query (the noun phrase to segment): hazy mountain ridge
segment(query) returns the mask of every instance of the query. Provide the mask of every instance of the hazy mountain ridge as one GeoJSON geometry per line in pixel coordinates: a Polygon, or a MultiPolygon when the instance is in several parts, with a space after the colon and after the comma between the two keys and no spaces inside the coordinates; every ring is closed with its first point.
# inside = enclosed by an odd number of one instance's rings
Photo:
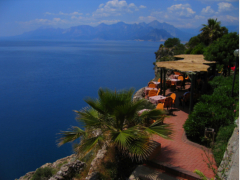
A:
{"type": "MultiPolygon", "coordinates": [[[[99,26],[94,27],[87,25],[83,25],[72,27],[66,29],[56,28],[58,29],[52,28],[40,28],[33,31],[23,33],[22,35],[14,36],[10,37],[10,39],[28,39],[26,40],[40,39],[47,40],[45,39],[55,40],[53,39],[60,40],[132,40],[155,41],[163,41],[169,38],[177,37],[182,41],[188,41],[191,37],[196,35],[197,31],[189,30],[185,32],[176,28],[172,25],[165,23],[161,23],[156,20],[147,24],[143,22],[138,24],[134,23],[135,24],[127,24],[123,22],[119,22],[115,24],[109,25],[103,23],[98,25],[99,26]]],[[[232,30],[236,27],[231,27],[232,30]]]]}

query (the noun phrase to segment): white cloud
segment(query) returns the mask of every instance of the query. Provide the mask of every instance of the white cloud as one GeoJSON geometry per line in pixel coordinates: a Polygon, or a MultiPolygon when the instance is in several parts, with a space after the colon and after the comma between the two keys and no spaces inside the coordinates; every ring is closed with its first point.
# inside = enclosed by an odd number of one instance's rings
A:
{"type": "Polygon", "coordinates": [[[231,22],[238,22],[239,21],[239,17],[235,17],[228,15],[227,14],[226,19],[229,20],[231,22]]]}
{"type": "Polygon", "coordinates": [[[128,3],[124,0],[111,0],[104,4],[100,4],[98,9],[93,13],[93,16],[98,17],[116,16],[119,16],[123,14],[124,13],[132,13],[133,11],[137,11],[139,10],[135,4],[134,3],[126,4],[128,3]]]}
{"type": "Polygon", "coordinates": [[[142,5],[140,5],[139,8],[146,8],[146,6],[142,5]]]}
{"type": "Polygon", "coordinates": [[[152,16],[143,17],[145,16],[140,16],[139,19],[141,21],[147,22],[148,23],[154,20],[157,20],[157,18],[152,16]]]}
{"type": "Polygon", "coordinates": [[[213,8],[212,10],[211,7],[212,6],[207,6],[207,7],[202,9],[201,13],[204,14],[213,14],[214,12],[213,8]]]}
{"type": "Polygon", "coordinates": [[[222,3],[218,3],[218,10],[219,12],[230,11],[233,9],[233,5],[229,3],[221,2],[222,3]]]}
{"type": "Polygon", "coordinates": [[[198,20],[201,19],[205,19],[205,17],[203,16],[197,15],[196,14],[194,18],[198,20]]]}
{"type": "Polygon", "coordinates": [[[96,23],[99,24],[104,23],[107,24],[114,24],[119,22],[123,22],[120,20],[103,20],[96,23]]]}
{"type": "Polygon", "coordinates": [[[75,12],[77,11],[70,13],[64,13],[60,11],[59,13],[53,13],[47,12],[43,14],[46,15],[59,15],[70,16],[77,15],[81,15],[84,13],[75,12]]]}
{"type": "Polygon", "coordinates": [[[26,25],[38,25],[36,24],[41,25],[54,25],[66,23],[68,22],[65,20],[60,19],[62,18],[53,18],[52,20],[46,19],[37,19],[24,22],[18,22],[19,24],[26,25]]]}
{"type": "Polygon", "coordinates": [[[192,10],[190,5],[188,4],[177,4],[175,5],[170,6],[172,7],[167,8],[169,13],[172,13],[179,16],[184,17],[189,17],[193,16],[196,12],[195,12],[192,10]]]}

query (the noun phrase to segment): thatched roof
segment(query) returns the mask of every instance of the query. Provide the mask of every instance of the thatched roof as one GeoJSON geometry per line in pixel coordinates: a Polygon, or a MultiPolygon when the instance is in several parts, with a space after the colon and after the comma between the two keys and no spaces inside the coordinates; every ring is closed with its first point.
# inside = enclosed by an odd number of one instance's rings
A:
{"type": "Polygon", "coordinates": [[[201,54],[195,54],[197,55],[189,54],[182,54],[180,55],[176,55],[173,57],[179,58],[183,58],[183,60],[179,60],[179,61],[186,62],[199,63],[204,64],[208,64],[217,63],[214,61],[207,61],[205,60],[203,55],[201,54]]]}
{"type": "Polygon", "coordinates": [[[214,63],[216,62],[211,62],[204,60],[204,59],[203,55],[193,55],[183,54],[181,55],[177,55],[173,57],[184,58],[184,60],[170,61],[156,62],[157,67],[167,68],[168,69],[177,70],[183,72],[207,72],[207,71],[210,66],[205,64],[209,64],[214,63]]]}

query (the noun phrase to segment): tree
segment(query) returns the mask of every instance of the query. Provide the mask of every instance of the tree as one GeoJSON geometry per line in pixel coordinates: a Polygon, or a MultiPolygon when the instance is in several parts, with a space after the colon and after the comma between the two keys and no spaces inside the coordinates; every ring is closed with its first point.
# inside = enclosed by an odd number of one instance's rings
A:
{"type": "Polygon", "coordinates": [[[228,29],[225,27],[221,27],[221,22],[216,19],[215,20],[210,18],[209,20],[208,18],[208,24],[203,24],[203,28],[199,30],[202,31],[200,35],[201,35],[201,36],[204,40],[205,44],[207,45],[211,44],[214,40],[216,40],[221,37],[225,34],[228,34],[228,29]]]}
{"type": "Polygon", "coordinates": [[[115,92],[107,89],[99,89],[98,94],[99,98],[97,100],[89,98],[84,101],[91,107],[85,108],[81,111],[76,111],[78,116],[77,120],[84,125],[85,130],[75,126],[69,131],[61,131],[62,138],[60,140],[59,145],[74,141],[80,138],[81,142],[75,147],[75,151],[79,154],[86,154],[92,150],[96,146],[105,144],[109,147],[114,147],[121,155],[127,155],[133,159],[140,161],[146,159],[152,152],[155,146],[154,142],[149,138],[155,134],[165,138],[169,138],[172,131],[169,125],[162,125],[164,115],[163,111],[157,110],[152,108],[148,111],[144,111],[141,115],[137,115],[139,110],[146,108],[146,100],[132,101],[133,89],[126,91],[115,92]],[[157,120],[153,124],[149,123],[151,118],[157,120]]]}
{"type": "Polygon", "coordinates": [[[164,46],[168,48],[173,47],[179,45],[180,45],[180,39],[178,38],[169,38],[164,42],[164,46]]]}
{"type": "Polygon", "coordinates": [[[219,63],[219,64],[223,64],[227,66],[229,66],[229,75],[230,73],[230,68],[235,61],[235,58],[233,53],[235,49],[239,49],[239,35],[235,32],[233,33],[231,33],[227,34],[220,38],[219,39],[218,41],[215,41],[205,49],[204,56],[206,60],[211,61],[215,61],[219,63]]]}

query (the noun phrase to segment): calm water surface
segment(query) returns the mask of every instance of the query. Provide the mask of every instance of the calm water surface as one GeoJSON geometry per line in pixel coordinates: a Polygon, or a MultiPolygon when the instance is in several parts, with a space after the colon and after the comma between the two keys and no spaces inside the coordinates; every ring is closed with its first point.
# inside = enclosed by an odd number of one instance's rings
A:
{"type": "Polygon", "coordinates": [[[71,144],[64,145],[60,147],[56,147],[57,134],[62,130],[66,130],[72,125],[76,125],[74,110],[81,110],[87,104],[83,101],[84,97],[97,97],[97,92],[100,87],[106,87],[113,90],[126,89],[133,87],[137,90],[142,87],[147,85],[147,82],[154,77],[153,64],[155,60],[155,53],[161,43],[154,42],[112,41],[69,41],[65,42],[59,41],[0,41],[0,154],[1,158],[0,165],[0,180],[12,180],[21,176],[30,171],[34,171],[35,169],[48,162],[53,162],[58,159],[71,154],[72,150],[71,144]]]}

